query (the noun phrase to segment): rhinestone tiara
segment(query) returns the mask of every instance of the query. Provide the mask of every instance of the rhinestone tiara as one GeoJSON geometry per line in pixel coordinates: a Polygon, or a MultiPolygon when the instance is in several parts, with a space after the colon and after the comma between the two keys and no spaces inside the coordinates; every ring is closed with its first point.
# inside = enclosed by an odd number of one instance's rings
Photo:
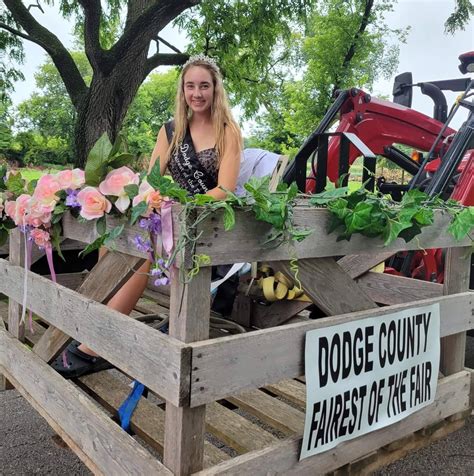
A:
{"type": "Polygon", "coordinates": [[[187,66],[192,64],[196,62],[202,62],[207,63],[214,67],[219,71],[219,68],[215,60],[212,58],[203,54],[196,54],[198,55],[194,55],[190,56],[186,63],[183,66],[183,68],[186,68],[187,66]]]}

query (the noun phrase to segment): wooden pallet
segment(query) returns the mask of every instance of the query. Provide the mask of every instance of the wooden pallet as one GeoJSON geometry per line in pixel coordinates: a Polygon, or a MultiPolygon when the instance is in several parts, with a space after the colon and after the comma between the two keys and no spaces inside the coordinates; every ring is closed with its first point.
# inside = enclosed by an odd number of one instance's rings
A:
{"type": "MultiPolygon", "coordinates": [[[[307,295],[328,317],[321,320],[300,322],[233,336],[209,338],[211,267],[203,267],[190,283],[179,282],[178,269],[172,268],[170,295],[148,293],[131,317],[170,308],[169,337],[104,305],[145,259],[129,242],[138,230],[128,226],[116,244],[118,251],[104,256],[75,292],[32,273],[25,274],[20,237],[13,231],[8,262],[0,259],[0,291],[9,296],[8,331],[0,327],[0,370],[94,473],[109,474],[202,474],[265,474],[269,471],[283,473],[329,473],[347,465],[353,470],[362,458],[372,457],[398,440],[407,448],[405,437],[469,409],[471,374],[463,369],[465,330],[472,328],[472,293],[466,292],[470,265],[467,252],[468,242],[456,243],[442,231],[448,226],[447,218],[437,213],[435,224],[420,235],[419,242],[407,245],[397,242],[377,255],[371,254],[381,243],[356,238],[346,243],[336,243],[326,236],[327,215],[324,210],[296,209],[295,224],[317,229],[312,239],[298,244],[299,278],[307,295]],[[441,369],[445,377],[439,380],[434,402],[399,422],[340,444],[336,449],[299,461],[305,405],[305,382],[297,376],[304,372],[304,338],[308,331],[410,309],[414,302],[399,302],[409,291],[440,307],[441,369]],[[450,247],[446,259],[444,286],[392,277],[379,278],[363,271],[370,269],[383,254],[413,247],[450,247]],[[121,370],[85,377],[74,383],[65,380],[46,364],[58,354],[71,338],[82,341],[121,370]],[[148,387],[152,396],[142,400],[132,420],[133,439],[110,419],[129,391],[130,375],[148,387]],[[20,320],[25,278],[28,285],[27,306],[44,319],[35,321],[33,334],[20,320]],[[163,464],[141,444],[162,455],[163,464]],[[329,257],[345,255],[342,264],[329,257]],[[24,341],[33,346],[33,353],[25,347],[24,341]],[[390,304],[381,310],[376,303],[390,304]],[[369,258],[352,257],[365,253],[369,258]]],[[[216,216],[202,227],[194,251],[188,250],[177,266],[189,270],[191,252],[209,254],[213,264],[261,260],[271,262],[271,267],[294,279],[286,247],[262,250],[258,241],[269,230],[240,213],[234,231],[224,234],[216,216]]],[[[89,242],[96,238],[93,227],[63,218],[64,236],[89,242]]],[[[106,226],[116,225],[112,218],[106,226]]]]}
{"type": "MultiPolygon", "coordinates": [[[[204,470],[251,452],[262,451],[280,441],[290,441],[292,437],[300,438],[304,428],[306,397],[306,386],[303,377],[298,379],[287,379],[264,387],[228,397],[206,406],[206,440],[204,446],[204,470]]],[[[383,447],[340,467],[332,474],[337,475],[368,474],[383,466],[403,457],[409,452],[428,445],[461,428],[472,410],[447,418],[416,431],[408,436],[388,444],[383,447]]],[[[141,399],[131,419],[130,429],[133,434],[150,449],[154,450],[161,459],[163,455],[165,428],[165,415],[164,400],[154,394],[149,397],[141,399]]],[[[117,410],[130,392],[132,379],[114,369],[82,377],[74,382],[98,403],[107,412],[116,418],[117,410]]],[[[158,293],[148,293],[147,297],[140,300],[131,316],[136,317],[150,313],[163,313],[169,310],[163,306],[163,296],[159,297],[157,302],[151,300],[150,296],[156,297],[158,293]]],[[[44,323],[34,320],[34,334],[26,330],[26,342],[30,345],[37,343],[46,330],[44,323]]],[[[0,300],[0,315],[6,321],[8,305],[0,300]]]]}

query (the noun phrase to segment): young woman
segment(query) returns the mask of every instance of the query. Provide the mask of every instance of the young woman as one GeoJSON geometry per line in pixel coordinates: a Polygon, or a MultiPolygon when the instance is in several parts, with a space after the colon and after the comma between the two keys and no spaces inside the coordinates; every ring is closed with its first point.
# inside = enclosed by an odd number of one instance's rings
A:
{"type": "MultiPolygon", "coordinates": [[[[150,163],[150,170],[158,159],[162,176],[168,168],[173,180],[193,195],[197,193],[210,195],[217,199],[225,199],[226,195],[223,189],[234,191],[239,173],[242,142],[240,130],[231,113],[223,86],[221,73],[213,59],[201,55],[190,58],[183,68],[179,81],[176,100],[174,121],[167,123],[160,129],[150,163]]],[[[64,358],[60,355],[51,365],[66,377],[71,378],[109,367],[108,363],[83,344],[73,342],[66,350],[67,368],[64,364],[64,358]]],[[[140,269],[115,295],[106,305],[125,314],[130,313],[146,287],[150,263],[146,262],[140,269]]]]}

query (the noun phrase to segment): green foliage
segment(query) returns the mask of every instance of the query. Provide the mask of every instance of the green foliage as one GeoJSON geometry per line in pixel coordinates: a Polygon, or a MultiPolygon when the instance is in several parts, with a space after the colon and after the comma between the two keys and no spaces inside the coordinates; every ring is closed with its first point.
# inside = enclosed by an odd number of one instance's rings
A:
{"type": "Polygon", "coordinates": [[[125,147],[120,136],[113,146],[109,139],[107,133],[104,133],[94,145],[89,154],[86,162],[85,171],[85,179],[87,184],[95,186],[99,185],[109,171],[131,163],[134,159],[133,155],[121,151],[125,147]]]}
{"type": "Polygon", "coordinates": [[[380,236],[384,241],[385,247],[400,237],[409,242],[422,231],[423,227],[433,224],[434,216],[434,209],[445,209],[452,215],[452,221],[448,230],[457,240],[465,238],[474,227],[474,207],[466,208],[453,201],[445,202],[437,198],[431,198],[425,193],[415,189],[407,192],[399,203],[393,201],[385,196],[373,193],[361,188],[351,193],[347,187],[323,192],[314,196],[309,200],[310,204],[317,206],[326,206],[333,216],[328,232],[339,232],[337,240],[349,240],[354,233],[359,233],[368,237],[375,237],[380,236]]]}
{"type": "Polygon", "coordinates": [[[147,181],[155,190],[159,190],[160,194],[167,197],[173,198],[177,200],[182,203],[186,203],[188,199],[188,192],[180,187],[170,179],[161,175],[160,168],[159,159],[157,159],[154,166],[150,172],[147,176],[147,181]]]}
{"type": "Polygon", "coordinates": [[[471,18],[474,14],[474,3],[470,0],[455,0],[455,9],[445,22],[445,29],[447,33],[454,34],[458,30],[464,30],[468,24],[471,18]]]}
{"type": "Polygon", "coordinates": [[[127,138],[127,142],[132,153],[137,154],[141,152],[150,153],[153,149],[158,131],[163,124],[172,118],[174,109],[174,103],[178,76],[178,72],[174,69],[164,73],[152,73],[147,80],[140,88],[136,96],[127,113],[122,130],[122,134],[127,138]]]}
{"type": "MultiPolygon", "coordinates": [[[[38,91],[33,93],[30,98],[17,105],[17,125],[21,131],[32,133],[42,138],[38,145],[38,149],[34,155],[36,159],[32,161],[27,158],[26,163],[33,165],[43,165],[45,162],[63,164],[72,162],[74,158],[74,132],[77,115],[69,97],[67,91],[59,73],[52,61],[47,59],[35,74],[35,84],[38,91]],[[47,145],[55,140],[60,146],[47,145]]],[[[84,52],[72,52],[71,54],[81,74],[87,83],[91,81],[92,70],[84,52]]]]}
{"type": "Polygon", "coordinates": [[[287,74],[286,66],[291,59],[292,50],[289,46],[293,39],[293,31],[302,31],[307,14],[316,2],[312,0],[250,0],[243,2],[233,2],[226,0],[204,0],[195,8],[187,11],[175,20],[175,24],[186,31],[190,42],[189,53],[205,53],[217,58],[225,77],[226,87],[234,103],[240,104],[246,117],[251,115],[274,94],[277,85],[287,74]]]}
{"type": "Polygon", "coordinates": [[[385,15],[392,10],[394,1],[384,0],[375,1],[371,11],[367,18],[367,25],[363,25],[366,2],[357,0],[327,0],[321,3],[308,15],[305,32],[294,35],[292,46],[293,69],[303,72],[296,77],[287,76],[265,103],[266,113],[260,115],[257,121],[257,126],[253,132],[256,140],[254,145],[293,156],[307,136],[313,131],[331,104],[335,90],[356,87],[371,89],[375,80],[381,77],[390,78],[396,70],[398,62],[398,49],[395,40],[404,41],[405,31],[391,29],[384,21],[385,15]]]}

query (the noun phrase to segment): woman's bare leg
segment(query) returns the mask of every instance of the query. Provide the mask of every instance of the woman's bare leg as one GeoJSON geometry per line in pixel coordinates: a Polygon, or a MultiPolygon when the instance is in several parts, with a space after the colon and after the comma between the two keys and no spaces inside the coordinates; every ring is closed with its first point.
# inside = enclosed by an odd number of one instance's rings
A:
{"type": "MultiPolygon", "coordinates": [[[[139,299],[141,297],[149,279],[148,273],[150,269],[150,262],[146,261],[119,290],[108,302],[107,306],[124,314],[129,314],[134,309],[135,305],[139,299]]],[[[82,343],[78,348],[78,349],[87,354],[98,356],[92,350],[82,343]]]]}

